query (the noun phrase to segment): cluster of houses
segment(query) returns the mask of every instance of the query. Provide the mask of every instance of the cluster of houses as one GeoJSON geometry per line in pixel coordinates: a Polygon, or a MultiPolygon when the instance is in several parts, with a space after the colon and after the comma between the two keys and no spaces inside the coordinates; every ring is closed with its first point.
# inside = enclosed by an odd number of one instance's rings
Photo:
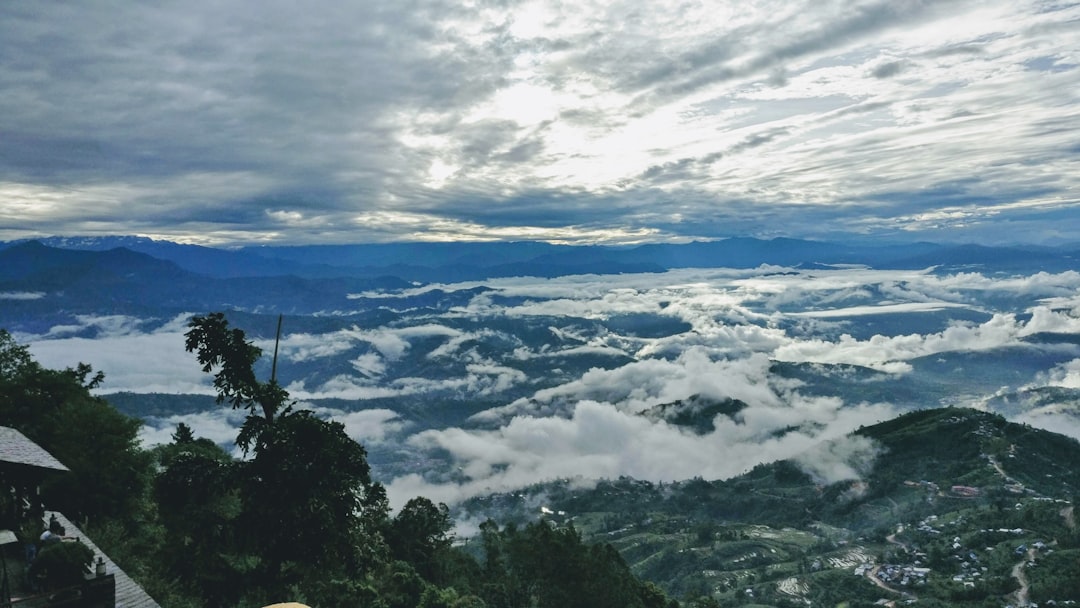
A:
{"type": "Polygon", "coordinates": [[[857,567],[855,574],[865,576],[868,572],[887,585],[904,587],[925,585],[931,569],[912,565],[904,565],[886,564],[879,567],[867,565],[859,566],[864,569],[861,573],[857,567]]]}
{"type": "Polygon", "coordinates": [[[960,571],[952,577],[953,582],[959,583],[970,588],[975,586],[976,582],[983,577],[988,570],[986,566],[981,565],[979,558],[975,551],[962,546],[960,537],[953,538],[952,547],[954,552],[953,558],[959,562],[960,571]]]}
{"type": "MultiPolygon", "coordinates": [[[[892,564],[876,565],[869,562],[861,564],[854,569],[854,574],[860,576],[871,576],[888,585],[895,587],[907,587],[925,585],[932,569],[922,566],[927,555],[922,552],[914,552],[915,560],[911,565],[892,564]]],[[[952,559],[957,562],[958,572],[952,577],[952,581],[971,589],[988,571],[988,567],[983,565],[976,551],[964,546],[960,536],[954,536],[949,544],[952,559]]],[[[938,515],[929,515],[914,526],[914,530],[926,535],[939,536],[944,533],[940,529],[963,524],[963,519],[947,522],[943,525],[939,525],[938,515]]],[[[982,529],[981,533],[1006,533],[1020,536],[1025,533],[1025,529],[982,529]]],[[[1026,553],[1028,549],[1027,545],[1020,545],[1016,550],[1018,555],[1026,553]]],[[[1039,541],[1037,549],[1044,549],[1045,545],[1039,541]]],[[[905,529],[902,524],[898,530],[898,534],[905,529]]]]}

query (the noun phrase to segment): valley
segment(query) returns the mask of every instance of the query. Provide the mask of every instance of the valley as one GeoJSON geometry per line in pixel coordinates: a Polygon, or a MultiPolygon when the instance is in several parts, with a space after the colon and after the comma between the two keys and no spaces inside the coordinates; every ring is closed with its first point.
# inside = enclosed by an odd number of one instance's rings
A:
{"type": "MultiPolygon", "coordinates": [[[[89,360],[106,375],[95,393],[140,422],[143,446],[166,444],[180,423],[239,458],[234,440],[243,414],[215,403],[212,385],[182,344],[188,318],[204,310],[221,310],[267,354],[279,347],[278,378],[298,406],[343,425],[346,433],[364,446],[374,477],[383,481],[395,509],[416,495],[449,505],[462,549],[475,552],[476,535],[488,517],[503,526],[545,521],[615,548],[634,573],[690,606],[900,604],[982,606],[1071,600],[1078,544],[1071,507],[1080,490],[1077,443],[1080,426],[1080,280],[1072,254],[1063,251],[1046,269],[1000,252],[973,266],[972,251],[928,247],[867,249],[794,242],[750,242],[647,249],[656,265],[645,270],[643,253],[595,248],[578,259],[555,247],[433,247],[457,266],[446,281],[426,283],[447,268],[424,265],[423,247],[365,249],[221,252],[135,240],[130,250],[11,244],[0,249],[0,319],[47,366],[61,368],[89,360]],[[687,267],[721,251],[734,266],[687,267]],[[785,256],[822,256],[817,263],[775,267],[785,256]],[[938,255],[938,266],[904,268],[922,255],[938,255]],[[279,345],[273,336],[279,317],[284,323],[279,345]],[[545,267],[530,277],[508,273],[545,267]]],[[[257,376],[269,377],[272,362],[266,355],[253,365],[257,376]]]]}

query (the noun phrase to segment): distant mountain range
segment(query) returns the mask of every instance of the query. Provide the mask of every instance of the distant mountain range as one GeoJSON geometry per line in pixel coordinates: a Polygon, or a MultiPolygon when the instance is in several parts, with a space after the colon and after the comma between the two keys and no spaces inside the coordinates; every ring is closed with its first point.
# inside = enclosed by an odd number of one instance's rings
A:
{"type": "MultiPolygon", "coordinates": [[[[779,238],[769,240],[742,238],[681,244],[651,244],[632,247],[558,245],[534,242],[462,243],[402,243],[347,245],[263,246],[222,249],[125,236],[117,237],[52,237],[35,241],[49,248],[101,253],[119,248],[173,263],[185,271],[214,278],[236,278],[293,276],[306,279],[396,277],[405,281],[447,282],[515,276],[553,277],[574,274],[612,274],[636,272],[657,272],[677,268],[754,268],[764,264],[803,267],[856,264],[882,268],[972,267],[991,272],[1033,267],[1052,272],[1080,268],[1080,248],[954,246],[919,242],[901,245],[863,245],[779,238]]],[[[24,241],[0,243],[0,250],[19,248],[29,243],[24,241]]],[[[45,255],[44,250],[36,249],[34,255],[45,255]]]]}
{"type": "MultiPolygon", "coordinates": [[[[376,315],[384,303],[369,294],[402,290],[416,284],[480,281],[503,277],[528,276],[546,278],[585,274],[658,273],[681,268],[757,268],[767,264],[812,270],[856,265],[884,269],[922,269],[934,267],[940,272],[967,270],[992,273],[1080,270],[1080,251],[1068,248],[952,246],[923,243],[874,246],[788,239],[733,238],[724,241],[645,245],[634,247],[568,246],[534,242],[480,243],[404,243],[363,245],[269,246],[222,249],[124,236],[83,238],[55,237],[38,240],[0,243],[0,327],[38,333],[69,322],[76,315],[109,314],[161,319],[191,311],[232,310],[263,314],[310,315],[362,310],[376,315]]],[[[474,294],[459,289],[451,297],[436,288],[415,295],[396,298],[395,311],[454,305],[448,298],[467,302],[474,294]]]]}
{"type": "MultiPolygon", "coordinates": [[[[333,309],[348,304],[347,293],[407,287],[409,283],[393,277],[343,277],[330,279],[312,279],[286,273],[257,274],[253,268],[251,274],[224,278],[219,273],[203,274],[185,267],[166,256],[159,257],[124,247],[101,250],[56,248],[34,240],[0,249],[0,294],[8,294],[0,302],[0,322],[32,331],[45,329],[68,315],[102,313],[141,316],[157,316],[218,309],[258,310],[266,307],[275,312],[300,314],[333,309]]],[[[195,247],[191,260],[213,251],[195,247]]],[[[235,260],[229,252],[220,252],[223,260],[235,260]]],[[[181,251],[164,245],[163,250],[181,251]]]]}

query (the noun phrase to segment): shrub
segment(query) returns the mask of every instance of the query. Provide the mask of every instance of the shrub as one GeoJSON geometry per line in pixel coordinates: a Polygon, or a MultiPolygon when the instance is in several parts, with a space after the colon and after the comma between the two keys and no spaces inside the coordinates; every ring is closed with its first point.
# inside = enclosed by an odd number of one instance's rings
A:
{"type": "Polygon", "coordinates": [[[47,589],[56,589],[79,584],[84,581],[94,557],[93,551],[87,546],[80,542],[62,542],[44,546],[38,554],[31,568],[31,576],[39,578],[47,589]]]}

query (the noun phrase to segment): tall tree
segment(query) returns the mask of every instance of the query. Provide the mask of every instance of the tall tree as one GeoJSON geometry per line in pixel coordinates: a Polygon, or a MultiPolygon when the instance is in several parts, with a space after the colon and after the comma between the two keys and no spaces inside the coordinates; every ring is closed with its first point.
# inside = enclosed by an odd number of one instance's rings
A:
{"type": "Polygon", "coordinates": [[[308,409],[293,410],[288,394],[274,379],[264,382],[258,380],[253,369],[262,351],[247,341],[244,331],[230,327],[222,312],[192,318],[186,337],[186,350],[195,352],[206,373],[213,373],[219,403],[228,402],[234,407],[249,410],[236,441],[253,458],[240,463],[238,488],[242,506],[234,525],[238,542],[257,560],[255,585],[267,594],[301,586],[310,589],[326,588],[329,580],[358,578],[386,559],[388,551],[380,533],[385,528],[388,506],[384,488],[371,480],[365,449],[346,434],[343,424],[321,419],[308,409]]]}
{"type": "Polygon", "coordinates": [[[448,507],[444,504],[435,504],[425,497],[417,497],[408,501],[394,518],[390,525],[387,539],[395,558],[411,563],[420,575],[428,580],[437,582],[437,565],[442,552],[449,548],[452,540],[449,533],[453,526],[448,507]]]}
{"type": "Polygon", "coordinates": [[[243,496],[245,505],[241,533],[253,539],[270,575],[278,577],[286,564],[291,569],[316,571],[340,567],[355,575],[364,573],[370,566],[357,550],[382,543],[377,530],[366,525],[365,515],[375,515],[378,522],[386,517],[385,493],[372,482],[364,448],[349,437],[340,423],[318,419],[311,410],[286,411],[263,430],[253,447],[254,458],[244,464],[243,496]]]}
{"type": "Polygon", "coordinates": [[[163,578],[177,581],[183,593],[198,597],[201,605],[210,607],[234,605],[247,585],[248,572],[244,570],[246,549],[239,546],[235,535],[236,522],[242,513],[239,486],[239,464],[231,459],[215,455],[208,449],[182,449],[199,445],[174,443],[154,449],[164,467],[155,480],[154,492],[164,533],[157,560],[157,566],[168,574],[163,578]]]}
{"type": "Polygon", "coordinates": [[[244,330],[230,327],[223,313],[217,312],[202,316],[195,316],[189,323],[189,330],[185,335],[185,347],[188,352],[195,352],[204,372],[213,373],[218,403],[229,402],[234,409],[249,409],[249,419],[236,442],[247,451],[263,425],[272,421],[279,411],[286,406],[289,395],[274,379],[262,383],[256,378],[254,366],[262,354],[261,349],[248,342],[244,330]]]}

